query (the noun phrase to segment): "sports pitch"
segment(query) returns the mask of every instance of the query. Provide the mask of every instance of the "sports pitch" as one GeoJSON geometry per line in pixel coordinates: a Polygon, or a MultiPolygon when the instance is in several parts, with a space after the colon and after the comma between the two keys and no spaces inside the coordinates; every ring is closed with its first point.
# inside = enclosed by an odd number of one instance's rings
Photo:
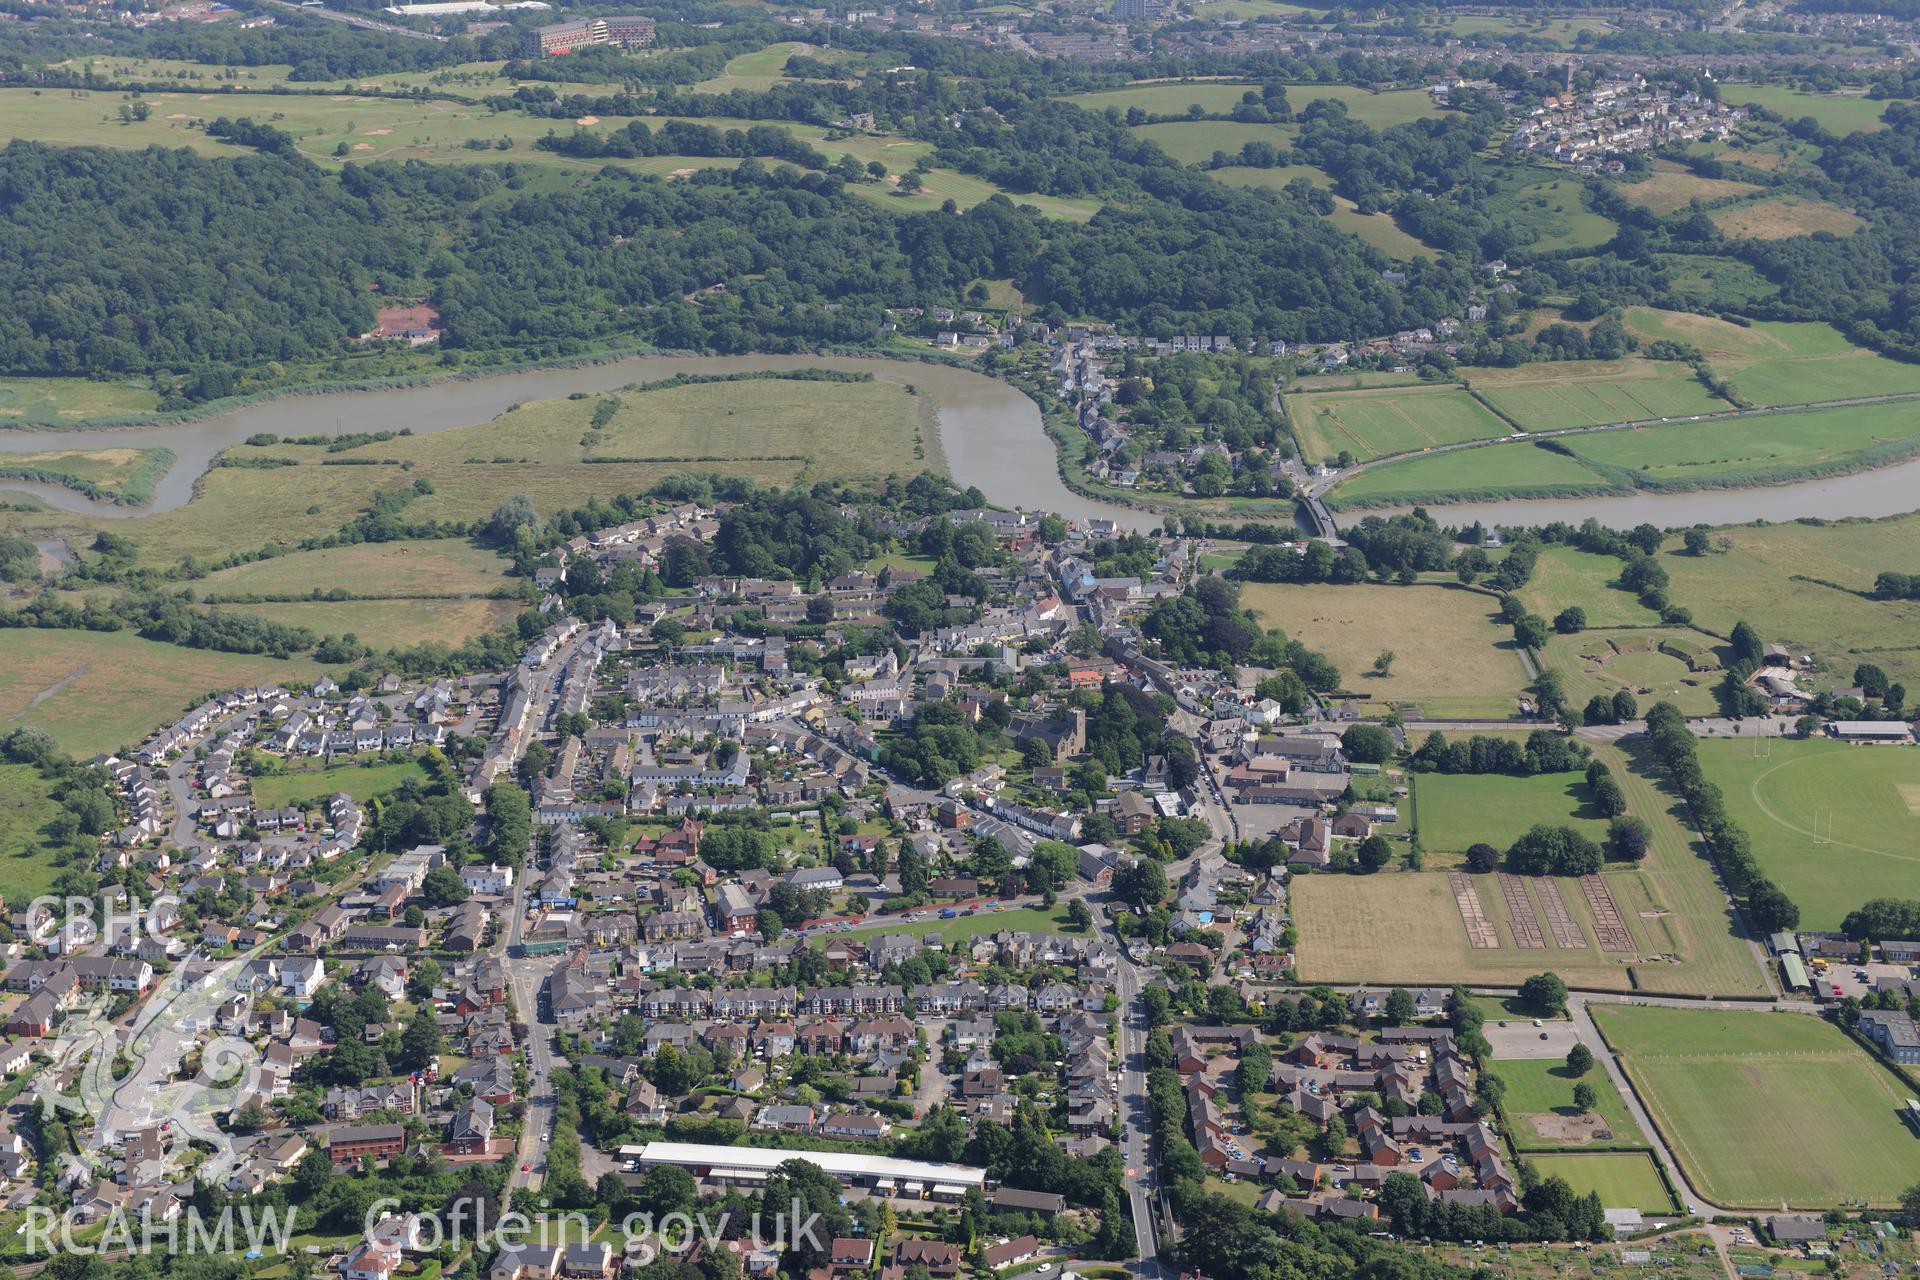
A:
{"type": "Polygon", "coordinates": [[[1920,1144],[1897,1114],[1910,1091],[1834,1027],[1816,1018],[1795,1013],[1735,1012],[1595,1005],[1593,1015],[1688,1177],[1704,1196],[1722,1204],[1772,1209],[1782,1205],[1817,1209],[1855,1198],[1886,1205],[1920,1177],[1920,1144]]]}
{"type": "Polygon", "coordinates": [[[1419,451],[1438,445],[1493,438],[1511,433],[1509,425],[1464,391],[1451,385],[1288,395],[1285,404],[1305,455],[1313,461],[1330,460],[1347,451],[1360,461],[1419,451]]]}
{"type": "Polygon", "coordinates": [[[1872,897],[1920,898],[1920,747],[1851,745],[1827,740],[1709,740],[1699,742],[1699,757],[1709,779],[1720,787],[1730,814],[1748,833],[1761,868],[1801,907],[1803,928],[1835,929],[1849,911],[1872,897]]]}

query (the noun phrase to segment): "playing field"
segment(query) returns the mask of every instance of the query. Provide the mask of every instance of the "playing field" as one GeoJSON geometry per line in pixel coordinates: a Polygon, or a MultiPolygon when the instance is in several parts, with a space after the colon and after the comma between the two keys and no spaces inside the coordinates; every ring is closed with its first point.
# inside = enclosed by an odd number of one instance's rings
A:
{"type": "Polygon", "coordinates": [[[1642,626],[1658,623],[1658,616],[1631,593],[1614,585],[1625,563],[1618,557],[1588,552],[1564,545],[1549,545],[1541,551],[1529,581],[1516,593],[1530,611],[1548,620],[1572,605],[1585,611],[1588,627],[1642,626]]]}
{"type": "Polygon", "coordinates": [[[5,661],[0,663],[0,733],[23,724],[46,728],[68,752],[82,756],[137,745],[149,732],[175,719],[209,694],[244,684],[311,681],[322,669],[312,662],[180,648],[122,633],[22,629],[5,632],[5,661]]]}
{"type": "Polygon", "coordinates": [[[1665,215],[1689,207],[1694,200],[1705,202],[1754,194],[1764,189],[1754,184],[1732,180],[1700,177],[1674,161],[1655,160],[1650,178],[1621,186],[1621,193],[1634,202],[1658,214],[1665,215]]]}
{"type": "Polygon", "coordinates": [[[1527,677],[1507,630],[1495,624],[1492,597],[1441,586],[1344,586],[1247,583],[1242,590],[1242,603],[1258,611],[1263,621],[1329,657],[1341,670],[1343,687],[1367,695],[1369,714],[1384,715],[1393,704],[1413,704],[1428,718],[1484,717],[1503,718],[1513,713],[1527,677]],[[1397,655],[1386,677],[1370,674],[1376,656],[1389,649],[1397,655]]]}
{"type": "Polygon", "coordinates": [[[1860,1198],[1886,1205],[1920,1177],[1920,1144],[1897,1114],[1909,1091],[1837,1029],[1814,1017],[1791,1013],[1731,1012],[1597,1005],[1591,1011],[1691,1182],[1717,1203],[1762,1208],[1821,1208],[1860,1198]]]}
{"type": "Polygon", "coordinates": [[[1762,106],[1792,121],[1811,115],[1825,130],[1838,135],[1887,127],[1881,118],[1890,102],[1871,99],[1861,94],[1831,94],[1807,92],[1780,85],[1728,84],[1721,88],[1722,99],[1730,104],[1762,106]]]}
{"type": "Polygon", "coordinates": [[[1602,880],[1633,945],[1630,953],[1604,951],[1596,944],[1595,917],[1579,881],[1559,879],[1524,884],[1536,918],[1545,922],[1544,884],[1552,884],[1588,943],[1578,948],[1556,946],[1550,932],[1542,949],[1515,946],[1509,906],[1495,876],[1468,877],[1499,946],[1472,947],[1448,876],[1443,870],[1363,876],[1305,875],[1290,886],[1298,935],[1298,971],[1303,982],[1416,984],[1432,982],[1515,987],[1529,975],[1551,968],[1577,988],[1727,996],[1766,994],[1768,987],[1746,941],[1732,935],[1730,913],[1710,869],[1674,816],[1675,798],[1633,770],[1651,768],[1642,744],[1594,743],[1594,756],[1609,763],[1627,798],[1628,811],[1647,820],[1654,834],[1649,856],[1637,866],[1610,866],[1602,880]]]}
{"type": "Polygon", "coordinates": [[[1794,523],[1715,530],[1713,539],[1729,549],[1698,557],[1677,551],[1678,538],[1671,540],[1660,558],[1671,574],[1671,597],[1692,610],[1699,625],[1724,636],[1743,618],[1752,619],[1768,638],[1819,656],[1834,672],[1818,679],[1818,687],[1847,687],[1857,662],[1874,662],[1910,689],[1920,689],[1920,601],[1877,601],[1860,595],[1871,590],[1877,572],[1920,559],[1920,516],[1878,521],[1853,521],[1824,525],[1794,523]]]}
{"type": "Polygon", "coordinates": [[[1422,450],[1437,445],[1509,435],[1511,428],[1466,392],[1454,386],[1422,386],[1397,389],[1288,395],[1284,401],[1300,442],[1304,457],[1312,461],[1332,460],[1345,451],[1361,461],[1422,450]]]}
{"type": "Polygon", "coordinates": [[[1583,772],[1569,772],[1532,776],[1415,774],[1414,801],[1423,845],[1433,853],[1463,853],[1473,843],[1484,842],[1504,851],[1535,824],[1571,827],[1597,843],[1605,840],[1608,821],[1592,806],[1583,772]]]}
{"type": "Polygon", "coordinates": [[[1629,1152],[1594,1152],[1590,1153],[1532,1155],[1527,1158],[1542,1179],[1557,1176],[1566,1181],[1576,1194],[1598,1193],[1603,1208],[1636,1208],[1650,1212],[1671,1213],[1676,1207],[1649,1154],[1629,1152]]]}
{"type": "Polygon", "coordinates": [[[1761,868],[1801,907],[1803,928],[1836,929],[1847,912],[1874,897],[1920,898],[1920,747],[1857,746],[1822,739],[1774,741],[1758,747],[1748,740],[1701,740],[1698,754],[1708,777],[1720,787],[1731,815],[1748,833],[1761,868]]]}
{"type": "Polygon", "coordinates": [[[1843,208],[1822,200],[1792,195],[1780,195],[1713,211],[1707,216],[1730,238],[1769,240],[1804,236],[1822,232],[1844,237],[1866,227],[1866,220],[1843,208]]]}
{"type": "Polygon", "coordinates": [[[1524,442],[1502,442],[1479,448],[1396,460],[1364,471],[1340,483],[1326,499],[1331,507],[1463,501],[1478,497],[1554,496],[1613,492],[1623,486],[1580,463],[1577,459],[1524,442]]]}
{"type": "Polygon", "coordinates": [[[310,803],[343,791],[362,802],[395,791],[405,780],[426,778],[419,763],[410,761],[361,765],[340,765],[328,768],[295,770],[283,774],[260,776],[252,780],[252,793],[258,806],[273,807],[310,803]]]}
{"type": "Polygon", "coordinates": [[[1721,679],[1718,640],[1689,628],[1592,629],[1572,636],[1552,635],[1545,651],[1545,665],[1560,674],[1569,703],[1580,708],[1596,695],[1611,698],[1622,688],[1634,696],[1642,713],[1656,701],[1672,702],[1687,715],[1711,715],[1719,708],[1714,690],[1721,679]]]}
{"type": "Polygon", "coordinates": [[[1468,381],[1473,390],[1521,428],[1538,431],[1611,423],[1675,418],[1729,411],[1733,407],[1707,390],[1684,364],[1631,359],[1611,362],[1548,362],[1507,370],[1475,371],[1468,381]]]}
{"type": "Polygon", "coordinates": [[[1604,1068],[1597,1063],[1583,1077],[1572,1076],[1561,1059],[1499,1059],[1489,1067],[1505,1084],[1503,1107],[1510,1122],[1510,1134],[1517,1149],[1554,1151],[1591,1146],[1641,1146],[1645,1141],[1604,1068]],[[1576,1084],[1585,1083],[1596,1092],[1593,1112],[1583,1113],[1574,1106],[1573,1095],[1576,1084]]]}

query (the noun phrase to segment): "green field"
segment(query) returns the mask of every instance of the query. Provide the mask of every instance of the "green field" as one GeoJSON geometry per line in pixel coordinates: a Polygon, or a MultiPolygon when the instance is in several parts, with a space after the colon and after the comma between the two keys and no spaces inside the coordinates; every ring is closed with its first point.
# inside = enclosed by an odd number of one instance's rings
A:
{"type": "Polygon", "coordinates": [[[1855,1198],[1887,1205],[1920,1177],[1920,1145],[1897,1114],[1909,1090],[1830,1024],[1802,1014],[1704,1011],[1596,1004],[1591,1011],[1690,1180],[1717,1203],[1762,1208],[1822,1208],[1855,1198]]]}
{"type": "Polygon", "coordinates": [[[25,724],[48,729],[64,749],[80,757],[136,745],[151,731],[177,718],[208,694],[244,684],[312,681],[323,669],[304,659],[286,660],[175,647],[126,634],[83,631],[15,630],[6,632],[6,661],[0,663],[0,732],[25,724]]]}
{"type": "Polygon", "coordinates": [[[1634,359],[1611,362],[1545,362],[1508,370],[1474,371],[1467,384],[1502,414],[1528,431],[1544,431],[1584,426],[1726,412],[1733,407],[1710,392],[1684,365],[1634,359]]]}
{"type": "Polygon", "coordinates": [[[1716,362],[1715,368],[1729,377],[1738,393],[1753,404],[1763,406],[1788,405],[1867,397],[1920,393],[1920,367],[1861,350],[1843,355],[1760,361],[1745,366],[1731,360],[1716,362]]]}
{"type": "Polygon", "coordinates": [[[1382,212],[1363,214],[1346,197],[1334,196],[1335,208],[1328,220],[1345,232],[1399,259],[1428,258],[1435,256],[1434,250],[1412,235],[1402,230],[1389,214],[1382,212]]]}
{"type": "Polygon", "coordinates": [[[1788,194],[1780,194],[1717,209],[1707,216],[1730,239],[1773,240],[1812,235],[1823,232],[1842,237],[1850,235],[1866,226],[1867,222],[1856,213],[1826,201],[1788,194]]]}
{"type": "Polygon", "coordinates": [[[1262,141],[1278,146],[1286,146],[1292,135],[1292,126],[1219,120],[1197,120],[1151,124],[1134,127],[1133,133],[1156,144],[1173,159],[1186,165],[1207,162],[1217,151],[1235,156],[1248,141],[1262,141]]]}
{"type": "Polygon", "coordinates": [[[1533,237],[1530,247],[1541,252],[1596,247],[1613,238],[1617,229],[1611,220],[1585,207],[1582,183],[1576,178],[1550,175],[1540,170],[1527,170],[1542,176],[1522,179],[1505,187],[1489,204],[1490,212],[1513,223],[1516,228],[1533,237]]]}
{"type": "Polygon", "coordinates": [[[1749,741],[1708,739],[1699,744],[1699,757],[1708,777],[1720,787],[1731,816],[1747,831],[1761,869],[1801,907],[1803,928],[1836,929],[1846,913],[1872,897],[1920,898],[1920,749],[1897,746],[1857,746],[1822,739],[1774,741],[1758,749],[1749,741]]]}
{"type": "Polygon", "coordinates": [[[784,68],[790,56],[812,54],[814,47],[803,42],[782,42],[748,53],[739,55],[728,61],[720,75],[693,86],[693,93],[723,93],[735,90],[763,92],[786,80],[784,68]]]}
{"type": "Polygon", "coordinates": [[[361,765],[340,765],[326,768],[295,770],[280,774],[258,776],[252,779],[252,793],[258,805],[272,807],[311,803],[343,791],[362,802],[394,791],[406,780],[424,780],[425,772],[417,762],[410,761],[361,765]]]}
{"type": "Polygon", "coordinates": [[[1751,196],[1765,189],[1755,184],[1721,178],[1701,177],[1675,161],[1657,160],[1653,162],[1651,177],[1621,186],[1621,193],[1634,202],[1662,215],[1670,214],[1689,207],[1696,200],[1704,203],[1741,196],[1751,196]]]}
{"type": "Polygon", "coordinates": [[[1587,630],[1573,636],[1552,635],[1544,655],[1545,665],[1560,674],[1570,704],[1582,708],[1595,695],[1611,698],[1622,688],[1634,695],[1642,713],[1656,701],[1672,701],[1685,715],[1716,715],[1719,706],[1715,690],[1721,680],[1717,640],[1689,629],[1652,628],[1621,630],[1587,630]]]}
{"type": "Polygon", "coordinates": [[[1567,545],[1555,544],[1542,548],[1531,577],[1516,593],[1532,612],[1550,620],[1569,606],[1579,606],[1585,613],[1588,627],[1626,627],[1658,624],[1659,618],[1631,593],[1615,585],[1625,563],[1618,557],[1583,551],[1567,545]]]}
{"type": "Polygon", "coordinates": [[[1594,1152],[1590,1153],[1535,1155],[1527,1158],[1541,1178],[1557,1176],[1566,1181],[1577,1194],[1597,1192],[1604,1208],[1636,1208],[1651,1212],[1671,1213],[1676,1206],[1649,1154],[1594,1152]]]}
{"type": "Polygon", "coordinates": [[[1331,176],[1317,166],[1300,164],[1269,168],[1253,168],[1236,166],[1210,171],[1209,176],[1223,184],[1279,191],[1295,180],[1304,179],[1314,187],[1329,188],[1334,184],[1331,176]]]}
{"type": "Polygon", "coordinates": [[[1613,481],[1573,459],[1526,442],[1511,442],[1423,457],[1400,460],[1367,470],[1339,484],[1327,498],[1329,506],[1406,504],[1466,500],[1476,496],[1498,497],[1610,492],[1618,487],[1613,481]]]}
{"type": "Polygon", "coordinates": [[[1591,805],[1583,773],[1570,772],[1532,776],[1415,774],[1414,799],[1423,845],[1436,853],[1463,853],[1473,843],[1486,842],[1504,851],[1535,824],[1571,827],[1598,843],[1605,840],[1608,821],[1591,805]]]}
{"type": "Polygon", "coordinates": [[[1668,340],[1695,346],[1711,359],[1730,357],[1755,360],[1844,353],[1852,348],[1838,331],[1821,324],[1781,323],[1737,324],[1715,317],[1635,305],[1625,310],[1624,324],[1629,333],[1645,342],[1668,340]]]}
{"type": "MultiPolygon", "coordinates": [[[[1071,96],[1065,100],[1095,112],[1115,108],[1123,112],[1135,106],[1155,116],[1184,115],[1195,103],[1210,115],[1230,113],[1250,90],[1258,96],[1261,85],[1244,82],[1216,81],[1156,81],[1071,96]]],[[[1315,100],[1336,100],[1346,105],[1350,117],[1379,129],[1438,114],[1428,94],[1421,90],[1393,90],[1377,93],[1353,86],[1324,84],[1286,85],[1288,106],[1297,115],[1315,100]]]]}
{"type": "Polygon", "coordinates": [[[1395,586],[1350,586],[1246,583],[1241,601],[1259,613],[1263,622],[1329,657],[1341,671],[1343,687],[1367,696],[1366,714],[1383,716],[1393,704],[1415,704],[1428,718],[1477,717],[1504,718],[1514,712],[1527,676],[1506,628],[1496,625],[1493,598],[1476,592],[1435,585],[1395,586]],[[1385,649],[1398,655],[1386,677],[1370,674],[1374,658],[1385,649]]]}
{"type": "Polygon", "coordinates": [[[1003,930],[1054,933],[1071,933],[1063,905],[1050,911],[1038,907],[1012,908],[997,911],[979,910],[972,916],[959,916],[949,920],[938,919],[937,907],[929,917],[915,923],[899,923],[871,929],[861,928],[854,937],[867,938],[891,934],[937,934],[947,945],[1003,930]]]}
{"type": "Polygon", "coordinates": [[[96,418],[129,417],[151,412],[158,406],[158,394],[145,384],[53,378],[0,378],[0,422],[27,424],[58,424],[96,418]]]}
{"type": "MultiPolygon", "coordinates": [[[[922,186],[918,192],[909,193],[898,190],[896,173],[885,183],[862,183],[848,188],[855,194],[892,210],[911,213],[937,209],[950,199],[963,211],[996,195],[1005,194],[1018,205],[1031,205],[1048,217],[1084,222],[1097,212],[1104,202],[1095,197],[1063,197],[1026,193],[1007,193],[985,180],[949,169],[934,168],[922,174],[922,186]]],[[[907,154],[899,163],[902,171],[909,167],[913,157],[907,154]]]]}
{"type": "Polygon", "coordinates": [[[1810,93],[1782,85],[1725,84],[1721,88],[1722,99],[1730,104],[1761,106],[1791,121],[1811,115],[1827,132],[1842,135],[1859,131],[1886,128],[1882,116],[1890,101],[1869,99],[1863,95],[1810,93]]]}
{"type": "Polygon", "coordinates": [[[1510,435],[1510,427],[1459,387],[1425,385],[1400,389],[1287,395],[1284,403],[1306,459],[1329,462],[1344,451],[1363,461],[1401,453],[1417,452],[1438,445],[1510,435]]]}
{"type": "Polygon", "coordinates": [[[1511,1137],[1517,1150],[1561,1150],[1588,1145],[1639,1146],[1646,1142],[1602,1065],[1597,1064],[1582,1077],[1573,1077],[1560,1059],[1503,1059],[1494,1061],[1489,1068],[1506,1084],[1503,1107],[1508,1116],[1511,1137]],[[1573,1104],[1573,1090],[1579,1082],[1591,1086],[1597,1096],[1593,1112],[1604,1123],[1592,1126],[1578,1125],[1582,1115],[1573,1104]],[[1603,1139],[1596,1135],[1603,1130],[1613,1136],[1603,1139]]]}
{"type": "Polygon", "coordinates": [[[38,894],[49,892],[61,869],[49,857],[41,829],[61,812],[37,766],[24,764],[0,765],[0,876],[9,902],[19,904],[38,894]]]}
{"type": "Polygon", "coordinates": [[[1831,669],[1817,678],[1816,687],[1847,687],[1857,662],[1875,662],[1910,689],[1920,689],[1920,601],[1878,601],[1866,597],[1879,570],[1915,563],[1920,554],[1920,516],[1877,521],[1858,520],[1824,525],[1801,523],[1737,527],[1714,531],[1713,538],[1728,549],[1697,557],[1681,552],[1676,537],[1663,550],[1661,561],[1671,574],[1671,598],[1693,610],[1697,624],[1723,636],[1742,618],[1752,619],[1768,639],[1785,643],[1799,652],[1814,654],[1831,669]]]}
{"type": "Polygon", "coordinates": [[[1777,291],[1777,287],[1746,262],[1715,255],[1665,253],[1654,255],[1657,263],[1667,271],[1671,289],[1700,305],[1716,309],[1743,310],[1772,297],[1777,291]]]}

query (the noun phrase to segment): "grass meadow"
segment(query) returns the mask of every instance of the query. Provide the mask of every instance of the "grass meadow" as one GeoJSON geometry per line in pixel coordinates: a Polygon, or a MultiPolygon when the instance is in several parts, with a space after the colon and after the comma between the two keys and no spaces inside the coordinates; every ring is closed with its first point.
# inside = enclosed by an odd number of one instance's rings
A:
{"type": "Polygon", "coordinates": [[[1865,227],[1867,222],[1855,213],[1823,200],[1793,195],[1777,195],[1712,211],[1708,217],[1726,236],[1737,239],[1775,240],[1810,235],[1822,232],[1844,237],[1865,227]]]}
{"type": "Polygon", "coordinates": [[[1331,507],[1443,502],[1483,496],[1491,498],[1568,493],[1605,493],[1620,488],[1616,482],[1571,457],[1524,442],[1502,442],[1480,448],[1394,461],[1362,472],[1340,483],[1327,497],[1331,507]]]}
{"type": "Polygon", "coordinates": [[[1565,544],[1544,546],[1536,562],[1533,574],[1516,594],[1532,612],[1550,620],[1567,607],[1578,606],[1585,612],[1588,627],[1630,627],[1658,624],[1658,615],[1641,603],[1635,595],[1615,585],[1625,563],[1617,557],[1583,551],[1565,544]]]}
{"type": "Polygon", "coordinates": [[[1393,704],[1413,704],[1428,718],[1483,717],[1503,718],[1514,712],[1527,676],[1506,628],[1496,625],[1493,598],[1481,593],[1439,585],[1385,586],[1347,586],[1247,583],[1242,590],[1242,603],[1258,611],[1263,621],[1329,657],[1341,670],[1343,687],[1368,696],[1369,714],[1384,715],[1393,704]],[[1370,673],[1375,657],[1387,649],[1398,655],[1384,678],[1370,673]]]}
{"type": "Polygon", "coordinates": [[[324,669],[312,662],[182,648],[121,633],[56,630],[17,630],[6,633],[7,660],[0,663],[0,733],[23,724],[45,728],[70,753],[82,756],[134,746],[154,729],[173,720],[208,694],[243,684],[312,680],[324,669]]]}
{"type": "MultiPolygon", "coordinates": [[[[1119,88],[1074,95],[1064,99],[1088,110],[1103,111],[1111,107],[1124,112],[1137,106],[1151,115],[1183,115],[1196,103],[1207,113],[1226,114],[1239,105],[1247,92],[1259,93],[1261,86],[1252,82],[1197,80],[1141,82],[1119,88]]],[[[1350,117],[1378,129],[1439,114],[1424,90],[1392,90],[1376,93],[1355,86],[1332,84],[1290,84],[1286,86],[1288,105],[1297,115],[1312,101],[1330,99],[1345,103],[1350,117]]]]}
{"type": "MultiPolygon", "coordinates": [[[[201,599],[228,598],[241,595],[295,596],[339,590],[361,595],[426,596],[480,595],[512,584],[507,576],[508,562],[496,552],[457,538],[366,543],[294,553],[217,572],[197,581],[201,599]]],[[[259,450],[273,453],[278,446],[259,450]]]]}
{"type": "Polygon", "coordinates": [[[1873,897],[1920,898],[1920,750],[1905,747],[1852,745],[1823,739],[1772,741],[1759,748],[1747,740],[1721,739],[1700,742],[1699,757],[1708,777],[1720,787],[1731,816],[1748,832],[1759,866],[1801,907],[1803,928],[1835,929],[1849,911],[1873,897]]]}
{"type": "Polygon", "coordinates": [[[425,779],[425,772],[416,761],[407,761],[337,765],[325,768],[297,769],[284,773],[259,776],[252,779],[252,792],[258,805],[281,808],[293,804],[311,804],[343,790],[361,802],[396,791],[404,781],[425,779]]]}
{"type": "Polygon", "coordinates": [[[1824,1208],[1854,1198],[1887,1205],[1920,1177],[1920,1147],[1897,1113],[1909,1091],[1836,1028],[1817,1018],[1793,1013],[1733,1012],[1597,1005],[1592,1013],[1691,1182],[1718,1203],[1759,1208],[1824,1208]]]}
{"type": "Polygon", "coordinates": [[[1878,571],[1915,562],[1920,555],[1920,515],[1883,520],[1743,526],[1715,530],[1714,541],[1727,549],[1702,556],[1685,555],[1675,537],[1663,549],[1660,562],[1670,571],[1672,598],[1692,610],[1697,624],[1717,634],[1728,634],[1738,621],[1749,618],[1770,639],[1816,656],[1831,669],[1820,681],[1827,687],[1848,687],[1857,662],[1874,662],[1911,689],[1920,689],[1920,601],[1878,601],[1867,597],[1878,571]]]}
{"type": "Polygon", "coordinates": [[[1667,215],[1689,207],[1695,201],[1708,202],[1756,194],[1764,189],[1754,184],[1728,179],[1702,178],[1676,162],[1656,159],[1653,163],[1651,177],[1625,185],[1620,190],[1628,199],[1657,214],[1667,215]]]}
{"type": "Polygon", "coordinates": [[[1592,806],[1583,773],[1571,772],[1532,776],[1415,774],[1414,799],[1423,846],[1435,854],[1463,854],[1470,845],[1483,841],[1504,851],[1535,824],[1571,827],[1595,842],[1604,842],[1608,821],[1592,806]]]}
{"type": "Polygon", "coordinates": [[[10,899],[19,903],[50,890],[61,869],[50,860],[40,830],[61,812],[37,766],[25,764],[0,765],[0,878],[10,899]]]}

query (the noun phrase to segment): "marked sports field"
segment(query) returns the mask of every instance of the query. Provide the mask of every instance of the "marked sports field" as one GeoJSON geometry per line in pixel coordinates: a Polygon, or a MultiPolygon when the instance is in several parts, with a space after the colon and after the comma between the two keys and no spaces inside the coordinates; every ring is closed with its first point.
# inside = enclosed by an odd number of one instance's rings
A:
{"type": "Polygon", "coordinates": [[[1592,1013],[1686,1174],[1703,1195],[1720,1204],[1761,1208],[1821,1208],[1860,1198],[1887,1205],[1920,1177],[1920,1144],[1897,1114],[1909,1091],[1835,1027],[1809,1015],[1594,1005],[1592,1013]]]}
{"type": "Polygon", "coordinates": [[[1488,409],[1456,386],[1422,386],[1416,387],[1288,395],[1284,402],[1308,460],[1330,460],[1345,452],[1360,460],[1418,451],[1440,445],[1509,435],[1512,430],[1488,409]]]}
{"type": "Polygon", "coordinates": [[[1748,832],[1761,869],[1801,906],[1803,928],[1836,929],[1848,911],[1875,897],[1920,898],[1920,747],[1851,745],[1827,740],[1749,741],[1723,739],[1700,741],[1698,754],[1709,779],[1720,787],[1731,816],[1748,832]]]}

